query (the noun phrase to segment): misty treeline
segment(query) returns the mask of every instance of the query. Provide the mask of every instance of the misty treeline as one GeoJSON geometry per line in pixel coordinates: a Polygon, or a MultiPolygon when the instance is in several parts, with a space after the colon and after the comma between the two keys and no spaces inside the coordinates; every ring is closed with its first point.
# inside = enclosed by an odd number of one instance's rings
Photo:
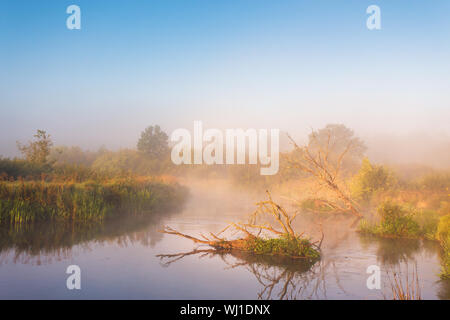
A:
{"type": "Polygon", "coordinates": [[[450,185],[450,171],[437,170],[423,166],[388,166],[371,162],[365,155],[367,148],[364,142],[354,134],[352,130],[341,124],[329,124],[323,128],[310,132],[306,145],[300,145],[287,134],[286,138],[292,146],[290,151],[281,152],[279,173],[272,176],[260,175],[260,165],[239,164],[235,165],[174,165],[170,158],[170,147],[168,135],[157,125],[146,128],[137,140],[135,149],[124,149],[112,151],[102,147],[95,151],[84,150],[76,146],[54,146],[52,138],[46,131],[38,130],[29,143],[16,142],[22,157],[12,159],[0,158],[0,180],[8,181],[23,180],[68,181],[75,182],[108,180],[113,178],[135,176],[180,176],[204,179],[227,179],[236,187],[258,192],[269,190],[281,193],[285,190],[289,190],[288,195],[296,199],[305,210],[328,212],[343,212],[348,211],[359,217],[364,207],[376,206],[388,195],[402,201],[412,201],[415,206],[448,212],[448,192],[450,185]]]}
{"type": "Polygon", "coordinates": [[[104,181],[119,177],[142,176],[180,176],[204,179],[225,179],[232,182],[235,187],[258,192],[269,190],[290,196],[306,211],[333,213],[348,212],[360,217],[365,208],[376,207],[388,197],[422,208],[436,210],[441,214],[449,211],[448,192],[450,185],[450,171],[440,171],[425,167],[409,165],[390,167],[372,162],[366,156],[367,146],[352,130],[341,124],[329,124],[323,128],[310,132],[306,145],[300,145],[287,134],[286,138],[293,148],[280,154],[280,167],[277,175],[265,176],[260,174],[260,165],[174,165],[170,158],[169,136],[157,125],[147,127],[137,139],[136,148],[112,151],[103,147],[95,151],[88,151],[76,146],[54,146],[52,138],[45,130],[39,130],[28,143],[16,142],[22,157],[12,159],[0,158],[0,179],[5,181],[24,180],[65,181],[75,182],[92,181],[104,181]]]}
{"type": "Polygon", "coordinates": [[[292,181],[297,181],[311,177],[311,171],[299,169],[299,163],[305,162],[306,147],[312,158],[323,156],[327,152],[327,164],[340,166],[335,178],[349,180],[356,175],[364,181],[354,182],[353,188],[359,188],[364,190],[355,190],[357,196],[367,200],[368,193],[395,188],[444,190],[450,186],[450,172],[431,168],[425,165],[411,164],[386,166],[372,163],[365,155],[367,148],[364,142],[356,136],[352,130],[340,124],[330,124],[319,130],[312,131],[305,146],[300,146],[286,134],[292,147],[290,151],[280,152],[280,171],[274,176],[265,176],[260,174],[260,165],[239,164],[233,165],[174,165],[170,158],[170,146],[168,136],[158,125],[147,127],[137,140],[136,148],[114,151],[101,147],[96,151],[84,150],[77,146],[54,146],[51,135],[43,130],[38,130],[31,141],[25,144],[17,141],[18,149],[22,156],[13,159],[0,157],[0,173],[4,179],[40,179],[44,176],[63,177],[81,180],[132,174],[137,175],[160,175],[164,174],[192,176],[198,178],[228,178],[238,186],[263,190],[292,181]]]}

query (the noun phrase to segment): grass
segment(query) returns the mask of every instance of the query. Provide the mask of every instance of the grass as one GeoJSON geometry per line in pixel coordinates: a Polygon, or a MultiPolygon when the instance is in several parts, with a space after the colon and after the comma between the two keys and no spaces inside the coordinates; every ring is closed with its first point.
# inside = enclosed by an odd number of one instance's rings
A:
{"type": "Polygon", "coordinates": [[[180,205],[186,195],[186,190],[176,184],[171,184],[149,179],[122,179],[101,183],[95,182],[73,183],[61,183],[37,181],[30,181],[0,182],[0,223],[21,223],[37,221],[60,220],[83,221],[101,221],[113,216],[127,214],[137,214],[155,210],[167,208],[173,205],[180,205]]]}
{"type": "Polygon", "coordinates": [[[288,256],[294,258],[305,258],[314,261],[320,258],[320,254],[318,250],[315,249],[313,244],[309,240],[304,238],[285,235],[278,238],[263,239],[259,237],[249,238],[245,249],[256,254],[271,255],[277,255],[288,256]]]}
{"type": "Polygon", "coordinates": [[[367,220],[362,220],[360,224],[359,231],[364,234],[369,234],[386,237],[411,238],[419,238],[423,233],[418,222],[414,218],[412,214],[403,207],[390,201],[386,201],[378,207],[377,212],[380,217],[380,222],[376,224],[369,223],[367,220]]]}
{"type": "Polygon", "coordinates": [[[392,300],[422,300],[420,283],[418,274],[417,269],[417,265],[414,265],[411,276],[409,273],[408,266],[407,264],[405,275],[405,281],[402,280],[402,271],[392,271],[392,279],[388,270],[389,283],[391,288],[392,296],[392,300]]]}

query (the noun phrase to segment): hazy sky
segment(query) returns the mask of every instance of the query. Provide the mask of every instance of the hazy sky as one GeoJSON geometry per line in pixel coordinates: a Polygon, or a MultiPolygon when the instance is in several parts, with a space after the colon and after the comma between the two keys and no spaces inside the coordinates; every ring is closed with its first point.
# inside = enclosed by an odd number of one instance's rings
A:
{"type": "Polygon", "coordinates": [[[15,154],[15,140],[26,141],[38,129],[45,129],[53,136],[56,144],[77,145],[91,149],[104,145],[111,148],[134,147],[140,133],[147,125],[158,124],[169,133],[179,127],[192,129],[194,120],[203,120],[204,127],[235,128],[279,128],[299,137],[328,123],[344,123],[362,136],[372,137],[378,134],[406,137],[423,132],[431,136],[450,137],[450,1],[378,0],[332,1],[238,0],[82,1],[42,0],[36,1],[0,0],[0,112],[2,120],[0,130],[0,154],[10,156],[15,154]],[[381,7],[381,30],[369,31],[366,26],[366,9],[371,3],[381,7]],[[81,7],[81,30],[67,30],[66,25],[66,8],[73,3],[81,7]]]}

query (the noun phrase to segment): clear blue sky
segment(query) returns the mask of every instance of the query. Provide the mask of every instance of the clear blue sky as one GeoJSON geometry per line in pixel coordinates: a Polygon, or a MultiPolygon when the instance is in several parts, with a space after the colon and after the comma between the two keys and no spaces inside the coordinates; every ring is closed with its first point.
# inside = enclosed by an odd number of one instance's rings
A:
{"type": "Polygon", "coordinates": [[[344,123],[361,133],[388,132],[403,134],[418,130],[449,134],[450,104],[450,0],[423,1],[407,0],[388,1],[370,0],[296,1],[276,0],[162,0],[156,1],[42,0],[38,1],[0,0],[0,112],[2,119],[0,130],[0,155],[14,155],[16,140],[27,140],[37,128],[44,129],[52,134],[57,144],[80,145],[89,149],[105,145],[112,148],[134,146],[139,134],[147,125],[159,124],[168,132],[180,127],[191,128],[194,120],[203,120],[205,127],[233,128],[237,127],[278,128],[300,136],[313,127],[318,128],[330,122],[344,123]],[[371,3],[381,7],[382,30],[370,32],[366,27],[366,9],[371,3]],[[71,3],[81,6],[82,30],[67,30],[66,25],[66,9],[71,3]]]}

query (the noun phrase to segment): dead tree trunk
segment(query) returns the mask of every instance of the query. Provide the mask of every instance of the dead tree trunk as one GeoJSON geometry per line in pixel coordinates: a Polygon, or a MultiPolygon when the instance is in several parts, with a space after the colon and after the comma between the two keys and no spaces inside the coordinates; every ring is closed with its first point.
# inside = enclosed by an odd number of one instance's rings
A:
{"type": "MultiPolygon", "coordinates": [[[[220,232],[216,234],[210,232],[208,236],[201,234],[201,238],[191,236],[191,235],[184,234],[169,227],[166,227],[159,232],[175,235],[189,239],[196,243],[210,246],[217,250],[248,250],[248,245],[251,240],[256,239],[263,239],[260,233],[264,230],[277,237],[284,236],[299,239],[304,233],[298,234],[293,230],[292,223],[298,214],[289,215],[284,208],[277,204],[273,201],[269,192],[267,190],[268,200],[257,203],[257,208],[250,217],[248,223],[232,223],[220,232]],[[246,235],[241,238],[230,240],[221,235],[230,227],[246,235]],[[280,230],[269,224],[258,224],[258,217],[263,216],[270,216],[275,219],[280,230]]],[[[323,240],[323,231],[321,240],[310,244],[317,250],[319,250],[323,240]]]]}
{"type": "MultiPolygon", "coordinates": [[[[363,216],[359,211],[354,201],[344,192],[342,187],[339,184],[339,176],[343,161],[346,155],[352,148],[352,142],[350,141],[342,152],[334,157],[336,159],[331,159],[330,154],[330,147],[331,133],[329,133],[326,145],[322,147],[318,142],[316,145],[317,150],[311,150],[309,145],[301,147],[297,145],[295,141],[288,135],[288,137],[292,142],[297,153],[296,155],[289,158],[288,161],[291,167],[297,168],[307,173],[316,178],[318,182],[325,185],[341,200],[345,207],[340,206],[338,203],[332,204],[344,212],[349,212],[359,219],[363,216]]],[[[315,135],[314,131],[311,138],[315,140],[315,135]]]]}

